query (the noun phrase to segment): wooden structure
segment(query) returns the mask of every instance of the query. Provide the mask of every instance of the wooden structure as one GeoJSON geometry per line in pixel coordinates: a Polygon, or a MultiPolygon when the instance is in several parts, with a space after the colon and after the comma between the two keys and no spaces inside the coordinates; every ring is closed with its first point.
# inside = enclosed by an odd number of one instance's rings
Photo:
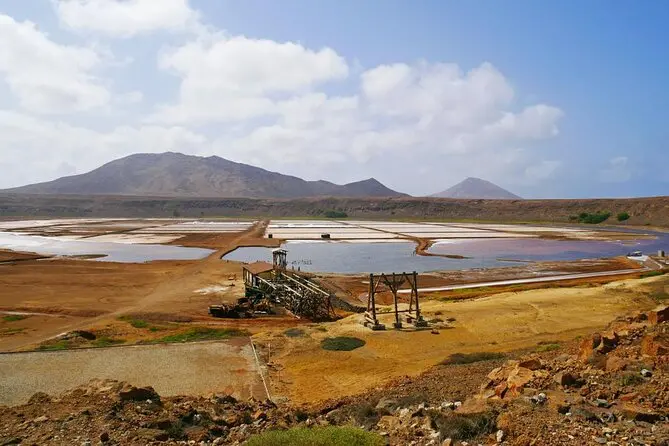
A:
{"type": "Polygon", "coordinates": [[[246,297],[256,304],[264,300],[284,307],[297,317],[304,317],[314,320],[329,320],[337,318],[331,300],[331,293],[323,289],[314,281],[294,271],[287,271],[287,251],[283,249],[276,249],[272,251],[273,259],[273,265],[262,261],[243,266],[243,276],[246,292],[246,297]]]}
{"type": "Polygon", "coordinates": [[[364,325],[368,326],[374,330],[385,330],[385,325],[380,323],[377,316],[380,314],[395,314],[395,320],[393,327],[397,329],[402,329],[402,323],[400,314],[405,312],[407,323],[411,323],[416,327],[426,327],[427,323],[423,318],[420,312],[420,307],[417,280],[418,276],[416,271],[412,273],[388,274],[383,273],[379,275],[370,274],[369,279],[369,289],[367,307],[364,317],[364,325]],[[378,311],[376,304],[376,295],[382,286],[386,286],[392,294],[394,307],[392,311],[378,311]],[[409,308],[405,310],[400,310],[398,304],[398,292],[401,286],[408,284],[411,290],[409,304],[409,308]]]}

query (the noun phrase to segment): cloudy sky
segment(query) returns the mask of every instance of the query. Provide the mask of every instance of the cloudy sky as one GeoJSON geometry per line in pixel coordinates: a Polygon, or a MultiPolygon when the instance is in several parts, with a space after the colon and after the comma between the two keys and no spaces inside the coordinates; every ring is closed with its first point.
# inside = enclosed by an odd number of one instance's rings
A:
{"type": "Polygon", "coordinates": [[[505,2],[365,0],[0,0],[0,189],[85,172],[114,159],[134,153],[174,151],[203,156],[215,155],[308,179],[325,179],[341,183],[373,177],[395,189],[419,196],[440,191],[470,176],[485,178],[528,198],[669,195],[669,27],[669,3],[660,1],[509,0],[505,2]]]}

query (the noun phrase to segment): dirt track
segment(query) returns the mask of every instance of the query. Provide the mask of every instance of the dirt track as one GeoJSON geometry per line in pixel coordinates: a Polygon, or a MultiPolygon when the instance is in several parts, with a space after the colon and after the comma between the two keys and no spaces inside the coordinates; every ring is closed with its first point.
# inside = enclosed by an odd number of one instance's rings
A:
{"type": "Polygon", "coordinates": [[[74,387],[85,384],[92,379],[113,379],[130,382],[137,386],[151,385],[160,395],[206,395],[212,393],[232,394],[236,397],[266,399],[266,394],[257,370],[249,338],[241,338],[228,341],[206,342],[182,344],[134,346],[50,352],[17,353],[0,355],[0,404],[11,405],[25,403],[31,395],[39,391],[51,394],[57,394],[74,387]]]}

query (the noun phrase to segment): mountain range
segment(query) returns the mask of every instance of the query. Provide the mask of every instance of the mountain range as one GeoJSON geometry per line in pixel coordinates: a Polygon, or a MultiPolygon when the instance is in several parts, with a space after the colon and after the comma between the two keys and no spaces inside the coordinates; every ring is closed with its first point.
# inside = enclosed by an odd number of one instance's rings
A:
{"type": "Polygon", "coordinates": [[[168,152],[159,154],[134,154],[108,163],[88,173],[60,178],[52,181],[24,186],[6,190],[5,192],[43,194],[122,195],[144,196],[187,197],[267,198],[290,198],[328,196],[353,197],[396,197],[405,195],[388,188],[373,178],[361,181],[340,185],[325,181],[306,181],[297,177],[285,175],[249,165],[230,161],[216,156],[201,157],[168,152]]]}
{"type": "MultiPolygon", "coordinates": [[[[87,173],[64,177],[51,181],[8,189],[1,192],[41,194],[75,195],[111,195],[169,197],[277,198],[282,199],[312,197],[404,197],[409,195],[392,190],[373,178],[341,185],[322,180],[310,181],[245,164],[233,162],[216,156],[202,157],[170,152],[156,154],[135,154],[112,161],[87,173]]],[[[470,178],[432,197],[461,198],[518,199],[521,198],[487,181],[475,178],[470,178]]]]}

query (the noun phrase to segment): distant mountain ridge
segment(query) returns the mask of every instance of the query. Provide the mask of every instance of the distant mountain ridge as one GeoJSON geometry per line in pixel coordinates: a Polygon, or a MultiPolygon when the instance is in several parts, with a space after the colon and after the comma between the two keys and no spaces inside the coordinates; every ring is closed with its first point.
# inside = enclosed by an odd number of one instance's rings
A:
{"type": "Polygon", "coordinates": [[[450,188],[438,193],[431,195],[431,197],[469,199],[510,199],[517,200],[522,198],[488,181],[478,178],[470,177],[450,188]]]}
{"type": "Polygon", "coordinates": [[[3,190],[14,193],[153,196],[180,197],[272,198],[331,197],[397,197],[406,195],[389,189],[374,178],[342,185],[338,185],[327,181],[306,181],[300,178],[269,171],[258,167],[230,161],[216,156],[200,157],[171,152],[157,154],[135,154],[112,161],[87,173],[64,177],[52,181],[3,190]]]}

